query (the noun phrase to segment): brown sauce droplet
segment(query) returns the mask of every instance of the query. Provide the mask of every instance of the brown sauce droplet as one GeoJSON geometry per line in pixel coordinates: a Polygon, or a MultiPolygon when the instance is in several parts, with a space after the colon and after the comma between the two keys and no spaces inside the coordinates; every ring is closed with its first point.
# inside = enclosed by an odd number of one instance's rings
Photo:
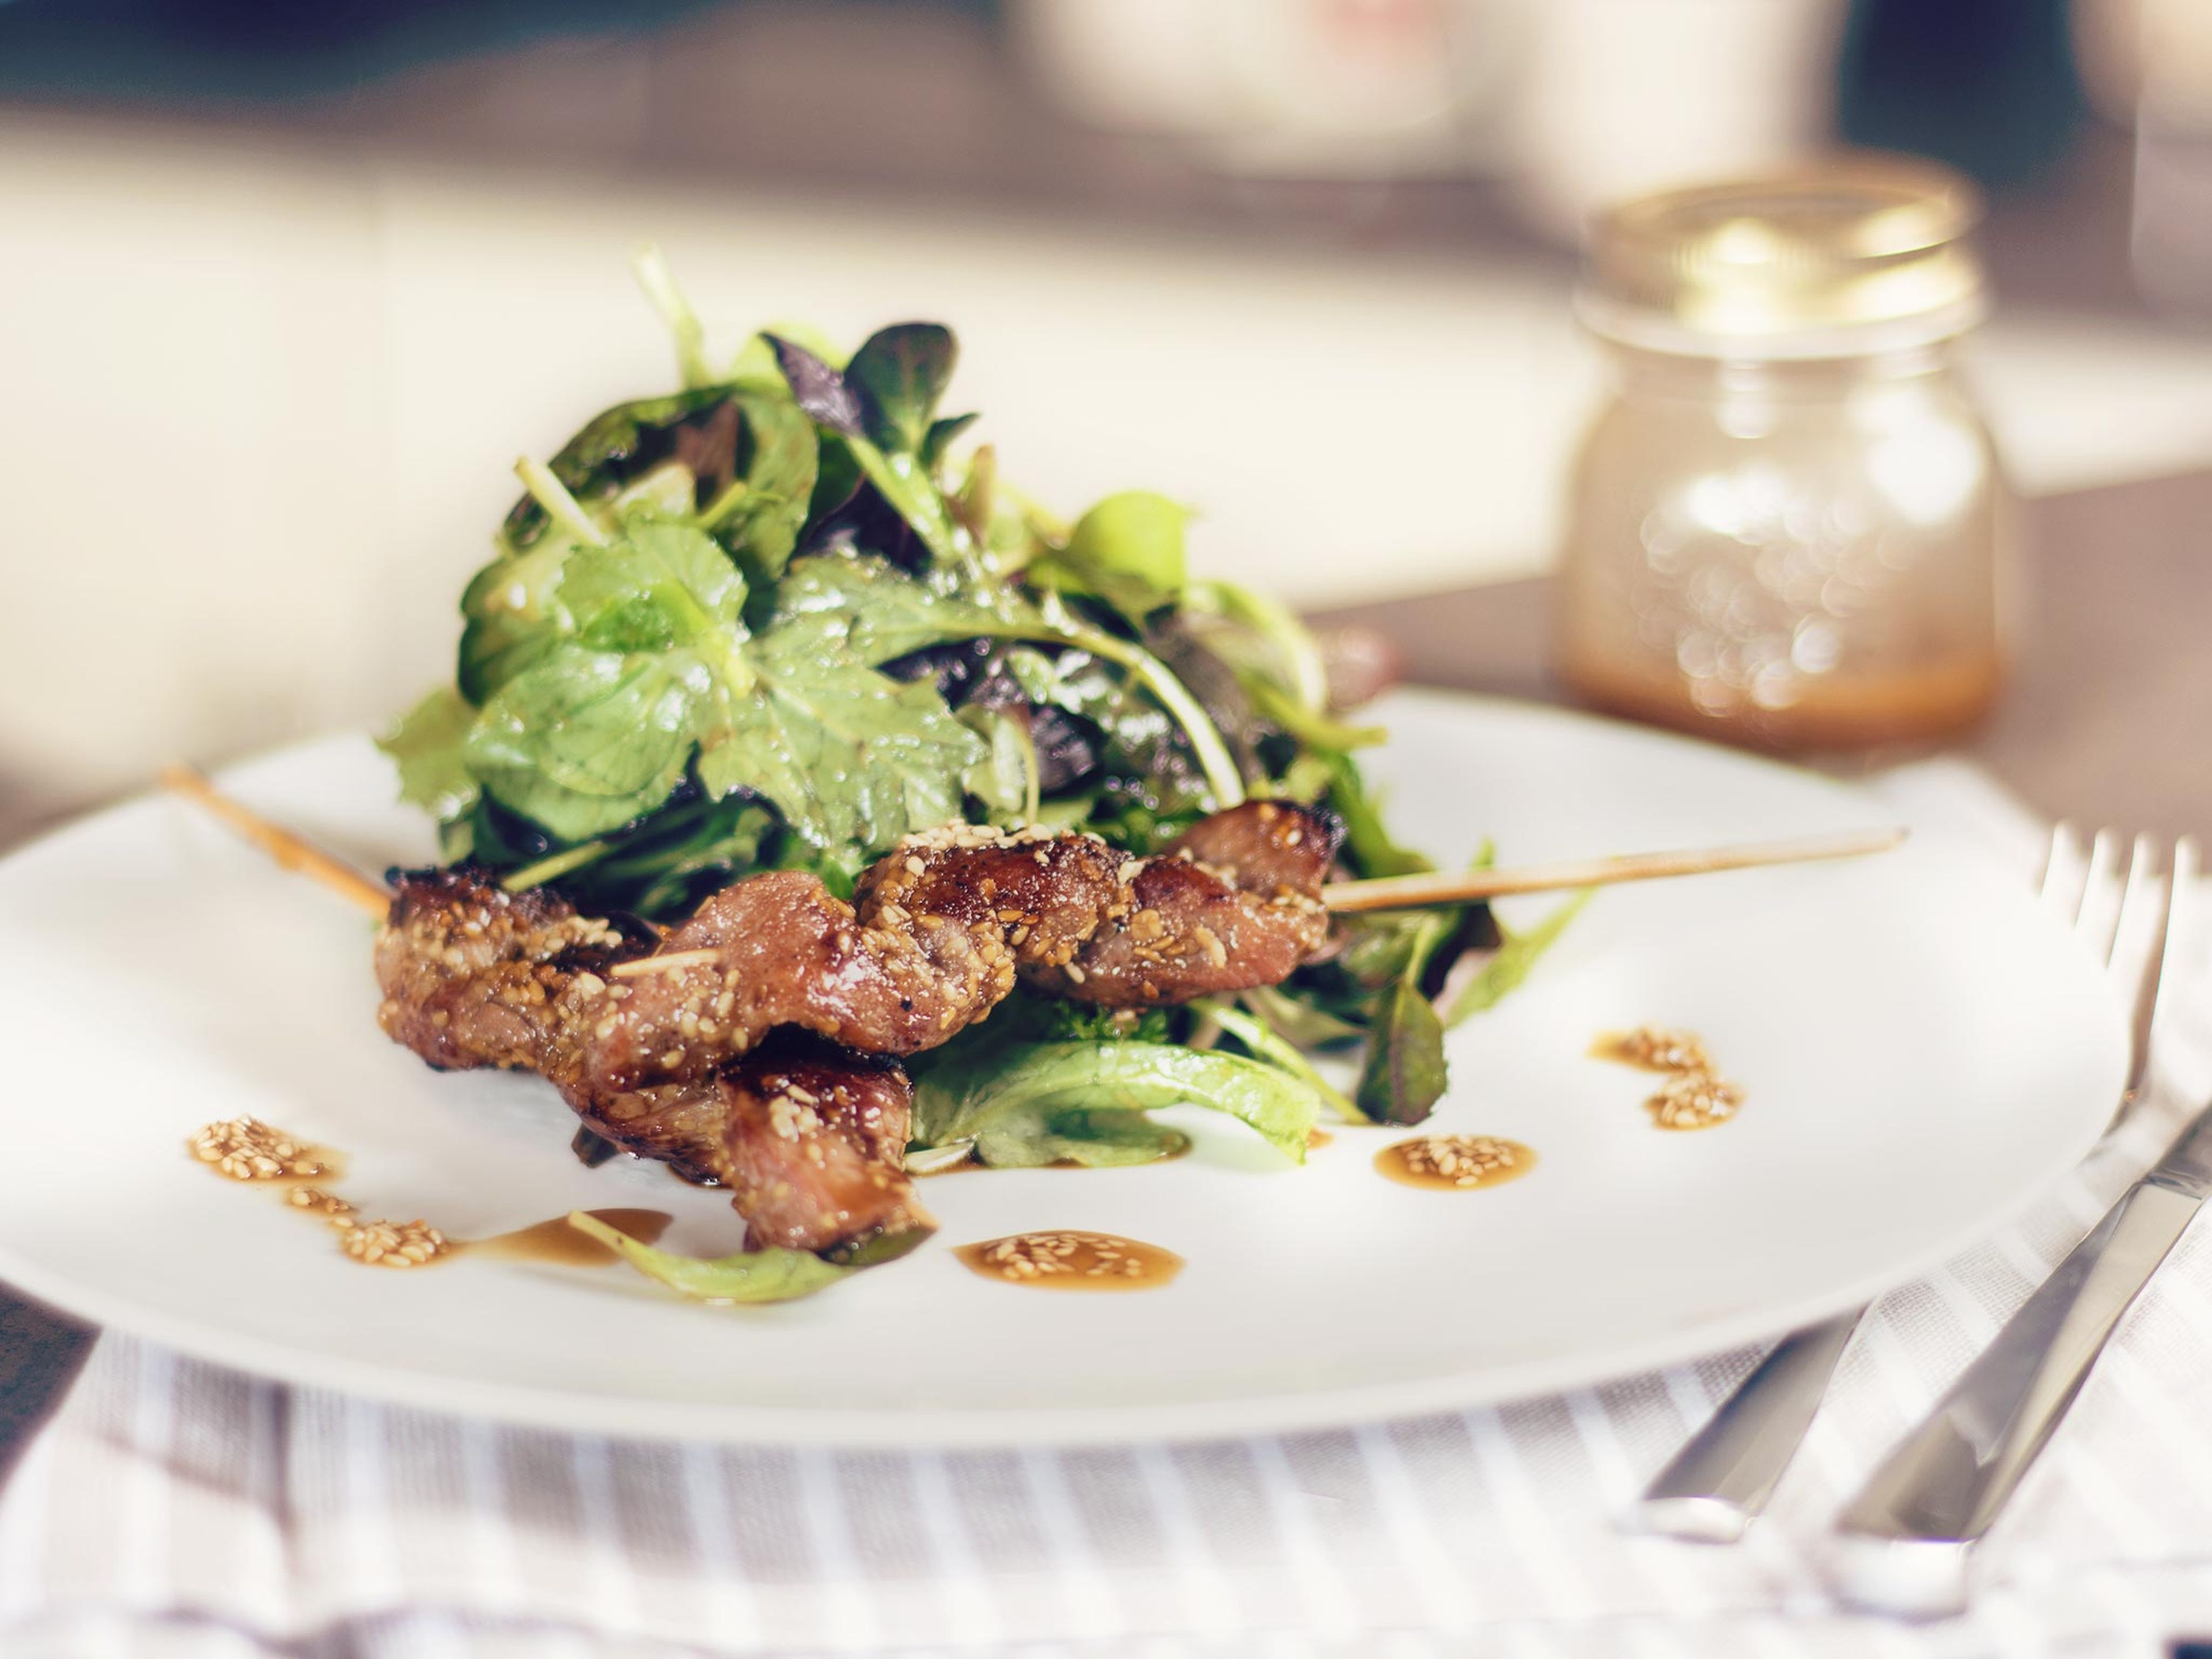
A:
{"type": "Polygon", "coordinates": [[[1405,1185],[1433,1190],[1470,1191],[1502,1185],[1528,1174],[1536,1162],[1536,1153],[1523,1144],[1494,1136],[1431,1135],[1399,1141],[1381,1150],[1373,1160],[1376,1170],[1385,1177],[1405,1185]]]}
{"type": "Polygon", "coordinates": [[[1306,1139],[1306,1146],[1309,1151],[1318,1150],[1332,1144],[1335,1138],[1330,1132],[1316,1127],[1310,1131],[1306,1139]]]}
{"type": "Polygon", "coordinates": [[[914,1180],[935,1179],[957,1173],[987,1168],[975,1159],[971,1158],[933,1168],[905,1171],[914,1180]]]}
{"type": "Polygon", "coordinates": [[[1711,1070],[1711,1063],[1702,1039],[1693,1033],[1644,1024],[1627,1032],[1601,1033],[1589,1051],[1592,1057],[1649,1072],[1665,1073],[1711,1070]]]}
{"type": "Polygon", "coordinates": [[[331,1149],[314,1144],[248,1115],[204,1125],[185,1143],[191,1156],[221,1176],[246,1184],[287,1185],[301,1182],[328,1182],[343,1176],[343,1158],[331,1149]]]}
{"type": "MultiPolygon", "coordinates": [[[[618,1258],[614,1249],[569,1224],[564,1215],[465,1245],[470,1251],[508,1259],[563,1266],[595,1267],[614,1263],[618,1258]]],[[[606,1208],[586,1212],[621,1233],[646,1244],[655,1243],[674,1218],[669,1212],[647,1209],[606,1208]]]]}
{"type": "Polygon", "coordinates": [[[1645,1024],[1628,1032],[1602,1034],[1589,1050],[1593,1057],[1664,1075],[1667,1080],[1643,1103],[1655,1127],[1665,1131],[1686,1132],[1706,1129],[1733,1119],[1745,1101],[1742,1086],[1720,1075],[1701,1038],[1692,1033],[1645,1024]]]}
{"type": "Polygon", "coordinates": [[[958,1247],[953,1253],[973,1271],[988,1279],[1041,1289],[1068,1291],[1120,1291],[1153,1288],[1170,1282],[1185,1265],[1182,1257],[1161,1247],[1115,1235],[1070,1230],[1023,1233],[958,1247]]]}
{"type": "Polygon", "coordinates": [[[1741,1109],[1744,1097],[1741,1086],[1706,1072],[1681,1072],[1675,1074],[1644,1103],[1656,1127],[1669,1132],[1692,1132],[1711,1128],[1732,1119],[1741,1109]]]}

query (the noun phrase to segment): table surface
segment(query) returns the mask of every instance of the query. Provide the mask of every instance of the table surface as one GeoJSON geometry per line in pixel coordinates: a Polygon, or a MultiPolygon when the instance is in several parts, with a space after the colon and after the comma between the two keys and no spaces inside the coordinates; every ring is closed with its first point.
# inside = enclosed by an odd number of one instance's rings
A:
{"type": "MultiPolygon", "coordinates": [[[[2211,471],[2044,499],[2029,507],[2029,635],[2017,676],[1996,717],[1958,752],[1983,763],[2029,804],[2047,815],[2165,836],[2212,832],[2212,770],[2199,730],[2212,713],[2212,653],[2201,649],[2197,630],[2212,617],[2211,471]]],[[[1540,579],[1331,611],[1320,621],[1376,626],[1399,641],[1409,678],[1422,682],[1546,701],[1565,700],[1546,669],[1548,584],[1540,579]]],[[[0,1292],[0,1477],[82,1362],[91,1334],[75,1322],[0,1292]]],[[[1867,767],[1889,757],[1837,763],[1867,767]]]]}

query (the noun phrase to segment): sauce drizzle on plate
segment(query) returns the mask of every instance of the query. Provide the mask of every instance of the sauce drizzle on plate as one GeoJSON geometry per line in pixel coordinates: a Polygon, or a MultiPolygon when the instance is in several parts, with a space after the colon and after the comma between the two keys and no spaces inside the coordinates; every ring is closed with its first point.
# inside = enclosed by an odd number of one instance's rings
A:
{"type": "Polygon", "coordinates": [[[1184,1266],[1183,1258],[1162,1247],[1115,1235],[1072,1230],[1055,1230],[1023,1233],[958,1247],[953,1254],[974,1272],[988,1279],[1041,1289],[1067,1291],[1126,1291],[1160,1287],[1173,1279],[1184,1266]]]}
{"type": "MultiPolygon", "coordinates": [[[[595,1267],[614,1264],[618,1259],[616,1250],[572,1225],[564,1215],[464,1245],[471,1251],[507,1259],[562,1266],[595,1267]]],[[[621,1233],[646,1244],[656,1243],[675,1218],[669,1212],[648,1209],[617,1207],[592,1210],[586,1212],[621,1233]]]]}
{"type": "MultiPolygon", "coordinates": [[[[564,1215],[477,1242],[457,1242],[424,1220],[362,1219],[356,1206],[331,1188],[344,1170],[342,1155],[246,1116],[205,1125],[187,1143],[195,1158],[234,1181],[281,1188],[287,1206],[325,1221],[337,1231],[341,1248],[349,1257],[371,1266],[416,1267],[467,1249],[507,1259],[578,1267],[604,1267],[617,1261],[615,1251],[570,1225],[564,1215]]],[[[674,1218],[666,1212],[611,1207],[588,1212],[614,1229],[645,1243],[655,1243],[674,1218]]]]}
{"type": "Polygon", "coordinates": [[[1693,1033],[1646,1024],[1627,1032],[1601,1034],[1589,1050],[1593,1057],[1664,1075],[1667,1080],[1643,1103],[1656,1128],[1683,1133],[1709,1128],[1734,1118],[1746,1098],[1741,1085],[1721,1076],[1702,1039],[1693,1033]]]}
{"type": "Polygon", "coordinates": [[[1495,1136],[1437,1134],[1397,1141],[1376,1152],[1373,1165],[1384,1177],[1404,1185],[1432,1190],[1469,1191],[1498,1186],[1526,1176],[1537,1162],[1535,1152],[1522,1143],[1495,1136]]]}

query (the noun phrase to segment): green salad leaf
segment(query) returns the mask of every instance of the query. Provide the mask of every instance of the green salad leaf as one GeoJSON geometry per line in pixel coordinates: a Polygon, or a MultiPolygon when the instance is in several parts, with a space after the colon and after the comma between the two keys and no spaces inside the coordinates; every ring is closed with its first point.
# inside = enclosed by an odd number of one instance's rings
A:
{"type": "Polygon", "coordinates": [[[583,543],[556,526],[521,553],[500,558],[477,574],[465,591],[461,605],[465,621],[455,680],[461,696],[472,704],[482,704],[508,680],[530,667],[573,632],[572,622],[555,596],[568,556],[583,543]]]}
{"type": "Polygon", "coordinates": [[[964,532],[958,530],[916,441],[913,447],[886,450],[870,437],[872,410],[876,429],[897,436],[910,411],[895,401],[896,414],[885,411],[873,400],[886,391],[895,400],[921,395],[924,383],[918,378],[902,387],[901,377],[916,372],[901,365],[906,349],[889,345],[874,353],[873,384],[865,394],[848,378],[805,347],[787,337],[770,336],[776,358],[798,405],[835,437],[823,439],[824,452],[837,447],[860,475],[912,529],[934,558],[959,562],[965,552],[964,532]]]}
{"type": "Polygon", "coordinates": [[[713,1303],[763,1304],[793,1300],[816,1294],[861,1268],[832,1263],[810,1252],[781,1249],[743,1252],[720,1258],[697,1258],[669,1252],[631,1237],[594,1216],[581,1211],[568,1214],[568,1224],[614,1250],[635,1269],[687,1295],[713,1303]]]}
{"type": "Polygon", "coordinates": [[[1453,995],[1443,1014],[1446,1026],[1455,1027],[1475,1015],[1491,1009],[1522,983],[1538,959],[1549,950],[1595,894],[1595,889],[1583,889],[1554,908],[1534,927],[1522,933],[1501,925],[1503,941],[1487,962],[1453,995]]]}
{"type": "Polygon", "coordinates": [[[1266,1017],[1253,1008],[1241,1007],[1225,999],[1214,998],[1194,1005],[1197,1011],[1243,1045],[1252,1056],[1301,1080],[1320,1098],[1348,1121],[1363,1121],[1365,1115],[1359,1107],[1333,1085],[1296,1044],[1279,1033],[1266,1017]]]}
{"type": "Polygon", "coordinates": [[[1134,623],[1176,600],[1188,582],[1184,532],[1190,515],[1188,508],[1150,491],[1127,491],[1105,498],[1079,519],[1064,546],[1032,567],[1040,579],[1073,592],[1099,595],[1134,623]]]}
{"type": "MultiPolygon", "coordinates": [[[[590,504],[611,497],[624,483],[674,453],[678,434],[685,424],[726,400],[727,388],[706,386],[618,404],[593,418],[550,459],[548,468],[578,501],[590,504]]],[[[501,529],[505,545],[518,551],[533,545],[548,528],[549,516],[541,503],[527,495],[511,510],[501,529]]]]}
{"type": "Polygon", "coordinates": [[[1018,640],[1049,639],[1053,634],[1035,608],[1009,591],[989,604],[954,586],[908,575],[878,556],[829,554],[811,556],[795,561],[776,591],[773,626],[807,629],[806,638],[820,649],[846,654],[872,667],[945,642],[992,637],[1018,640]]]}
{"type": "Polygon", "coordinates": [[[1317,1097],[1301,1079],[1256,1060],[1163,1042],[1100,1039],[1073,1042],[955,1043],[916,1058],[912,1137],[923,1147],[972,1140],[979,1161],[999,1167],[1030,1167],[1065,1161],[1093,1166],[1150,1162],[1180,1152],[1188,1142],[1179,1132],[1146,1119],[1146,1111],[1177,1103],[1205,1106],[1242,1120],[1293,1162],[1303,1163],[1317,1115],[1317,1097]]]}
{"type": "Polygon", "coordinates": [[[1328,803],[1346,825],[1346,851],[1361,877],[1372,878],[1419,873],[1436,868],[1426,856],[1397,843],[1384,825],[1379,806],[1349,752],[1324,752],[1322,757],[1329,775],[1328,803]]]}
{"type": "Polygon", "coordinates": [[[1361,1112],[1376,1121],[1407,1125],[1425,1121],[1445,1091],[1444,1024],[1422,986],[1431,960],[1451,928],[1449,914],[1425,914],[1404,931],[1405,966],[1384,992],[1372,1021],[1368,1053],[1354,1095],[1361,1112]]]}
{"type": "Polygon", "coordinates": [[[742,413],[750,449],[742,473],[702,510],[702,522],[733,556],[755,585],[774,582],[790,561],[810,513],[823,459],[813,424],[782,390],[737,387],[730,392],[730,404],[742,413]]]}
{"type": "Polygon", "coordinates": [[[471,772],[501,805],[568,840],[589,839],[620,827],[661,805],[684,775],[693,744],[695,691],[659,654],[608,652],[564,643],[504,684],[479,713],[461,747],[471,772]]]}
{"type": "Polygon", "coordinates": [[[700,750],[697,776],[711,796],[747,788],[774,804],[792,831],[810,846],[855,869],[907,834],[961,817],[966,774],[989,760],[990,745],[955,716],[932,684],[896,682],[872,669],[820,654],[811,628],[772,628],[758,637],[751,659],[757,678],[750,694],[732,711],[731,726],[700,750]]]}
{"type": "Polygon", "coordinates": [[[949,383],[958,356],[951,331],[933,322],[895,325],[876,332],[854,353],[844,372],[844,380],[854,393],[863,430],[870,441],[885,454],[921,454],[929,437],[936,409],[949,383]]]}
{"type": "Polygon", "coordinates": [[[563,562],[555,592],[568,614],[578,643],[592,649],[620,653],[664,653],[678,650],[696,653],[725,679],[743,689],[750,678],[736,652],[745,634],[739,618],[747,584],[725,550],[694,525],[638,514],[624,520],[619,538],[599,546],[575,549],[563,562]]]}
{"type": "Polygon", "coordinates": [[[462,746],[477,712],[452,688],[441,686],[425,696],[378,744],[398,764],[401,799],[424,808],[441,822],[463,817],[475,807],[481,789],[464,756],[462,746]]]}

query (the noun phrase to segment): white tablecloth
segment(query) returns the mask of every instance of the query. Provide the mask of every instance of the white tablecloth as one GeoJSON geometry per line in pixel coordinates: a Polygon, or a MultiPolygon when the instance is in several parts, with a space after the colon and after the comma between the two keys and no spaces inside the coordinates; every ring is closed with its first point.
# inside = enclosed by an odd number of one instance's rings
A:
{"type": "MultiPolygon", "coordinates": [[[[582,1440],[400,1410],[258,1382],[112,1335],[0,1496],[0,1653],[249,1656],[671,1655],[999,1650],[1101,1658],[1231,1652],[1901,1656],[2161,1653],[2171,1637],[2212,1630],[2212,1228],[2193,1232],[2129,1319],[2066,1426],[1985,1551],[1986,1589],[1968,1618],[1914,1628],[1839,1614],[1824,1600],[1817,1565],[1824,1522],[1865,1472],[2165,1141],[2181,1106],[2212,1082],[2212,981],[2201,927],[2168,1006],[2158,1098],[2015,1228],[1881,1302],[1767,1520],[1743,1547],[1717,1550],[1623,1534],[1613,1517],[1758,1356],[1757,1350],[1514,1407],[1294,1437],[1065,1453],[836,1454],[582,1440]]],[[[2031,878],[2043,830],[1973,771],[1942,763],[1893,775],[1881,787],[1925,832],[1968,837],[2031,878]]]]}

